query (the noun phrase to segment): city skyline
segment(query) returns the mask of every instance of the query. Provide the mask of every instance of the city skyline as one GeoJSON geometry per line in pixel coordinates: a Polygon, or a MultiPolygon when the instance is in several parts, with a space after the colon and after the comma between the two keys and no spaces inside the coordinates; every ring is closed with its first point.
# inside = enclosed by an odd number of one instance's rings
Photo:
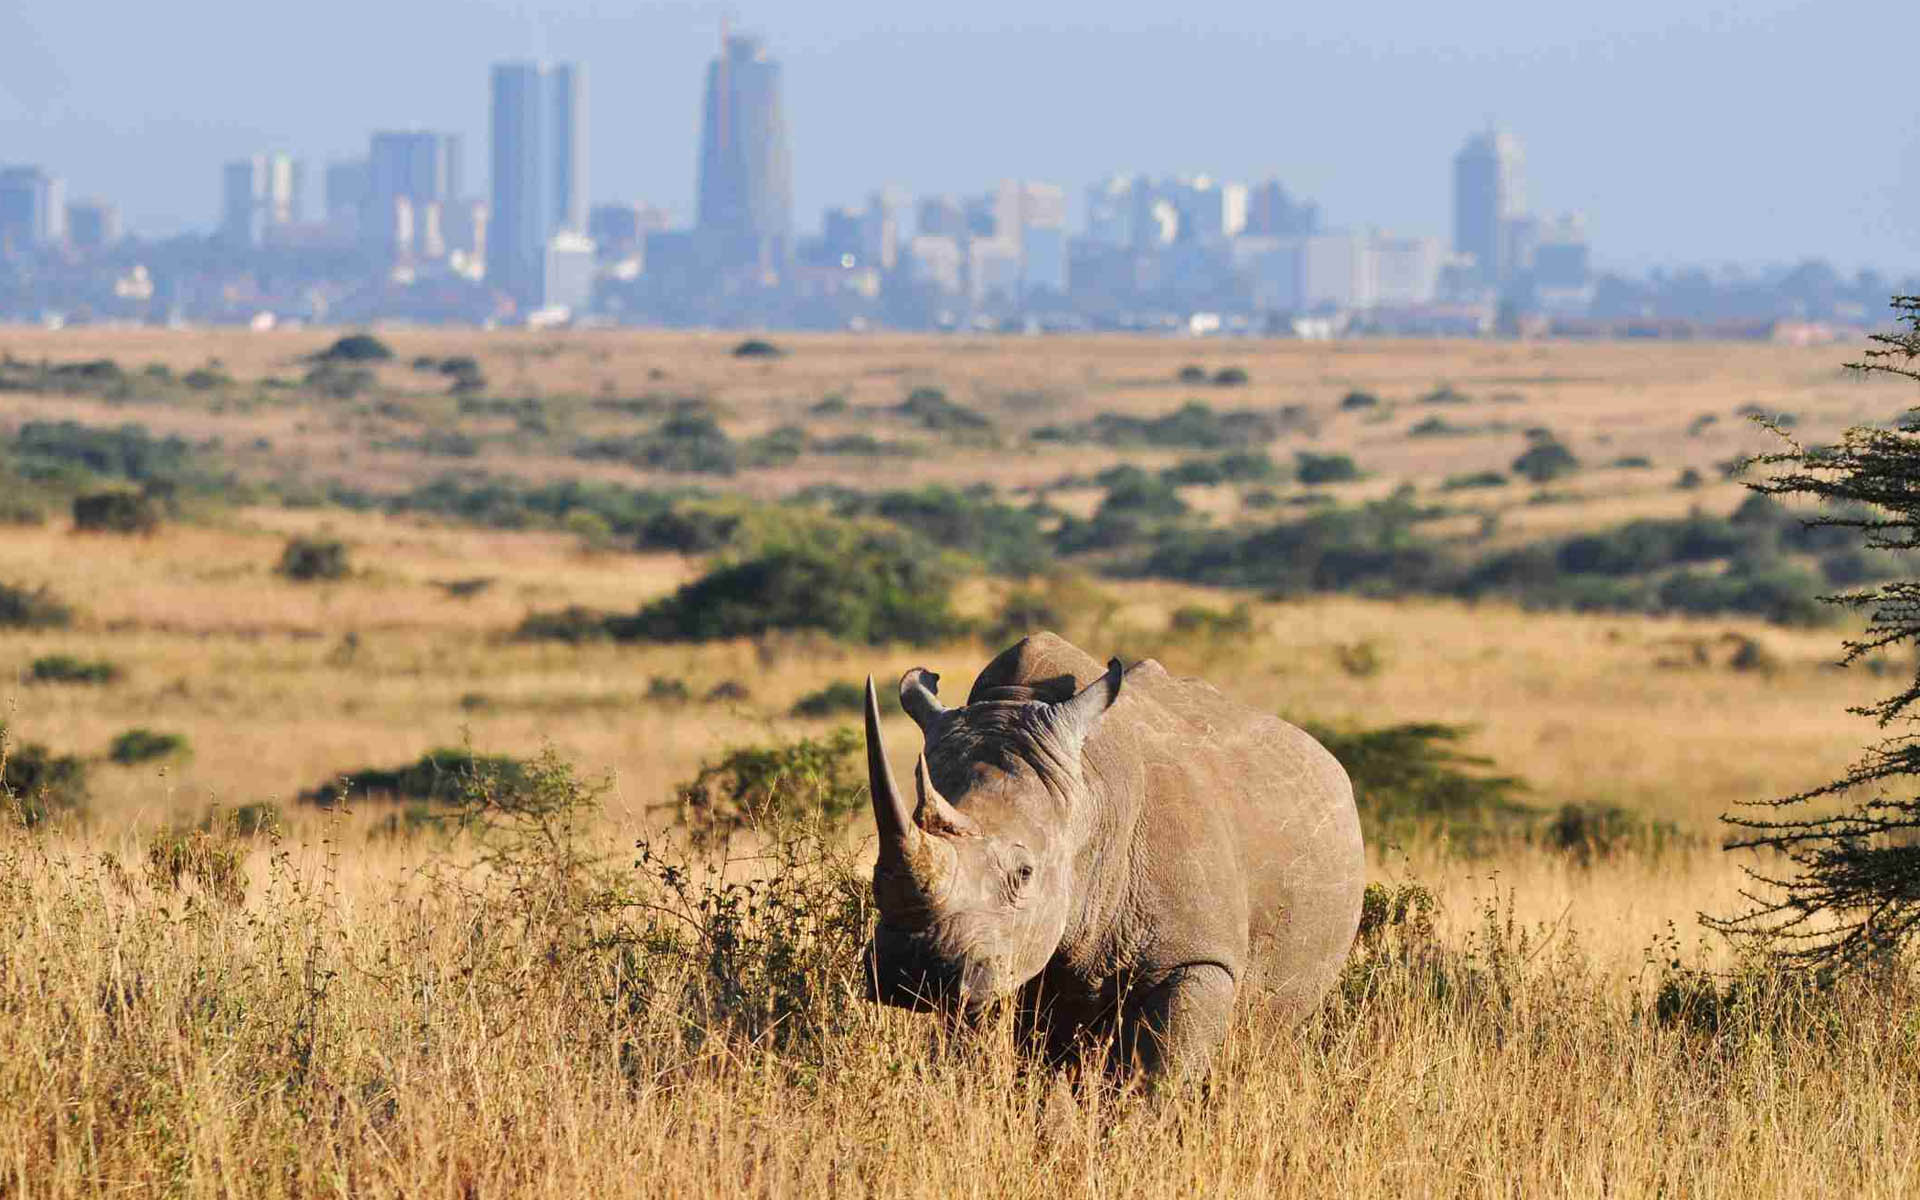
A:
{"type": "MultiPolygon", "coordinates": [[[[1243,6],[1225,5],[1214,30],[1173,29],[1142,39],[1146,16],[1121,4],[1108,30],[1071,26],[1089,10],[1074,4],[1054,27],[1008,33],[982,28],[997,17],[1021,24],[1011,8],[990,3],[969,28],[884,26],[842,4],[816,21],[747,14],[785,62],[795,146],[794,195],[802,221],[890,180],[922,193],[966,190],[982,177],[1045,178],[1077,190],[1119,164],[1165,173],[1202,169],[1246,179],[1277,175],[1347,223],[1446,237],[1451,217],[1445,187],[1434,187],[1464,130],[1499,114],[1528,143],[1535,191],[1590,216],[1605,266],[1790,261],[1811,255],[1898,272],[1920,262],[1920,151],[1864,154],[1859,113],[1874,106],[1877,84],[1836,94],[1764,85],[1763,75],[1816,56],[1828,33],[1798,4],[1670,17],[1639,3],[1566,29],[1518,11],[1462,17],[1451,48],[1434,18],[1408,17],[1387,44],[1322,13],[1289,14],[1293,34],[1243,6]],[[1696,85],[1748,51],[1726,100],[1696,85]],[[1132,88],[1152,59],[1151,77],[1182,85],[1132,88]],[[1340,87],[1331,106],[1298,89],[1340,87]],[[1809,32],[1790,56],[1777,35],[1809,32]]],[[[0,17],[0,34],[21,33],[1,55],[0,112],[19,135],[10,160],[46,163],[75,194],[115,197],[134,233],[207,228],[214,201],[203,173],[153,169],[150,152],[184,164],[196,145],[214,147],[209,164],[276,149],[307,159],[311,172],[361,149],[362,128],[435,128],[485,145],[485,96],[445,47],[411,69],[372,73],[392,86],[352,89],[315,106],[301,58],[274,64],[279,85],[241,114],[169,84],[170,103],[130,127],[123,82],[102,87],[74,23],[31,0],[0,17]],[[34,53],[59,53],[73,43],[74,71],[51,74],[34,53]]],[[[694,212],[700,67],[711,54],[718,14],[693,6],[670,7],[617,22],[545,12],[546,55],[626,66],[596,76],[600,111],[646,114],[594,127],[592,156],[600,184],[586,199],[662,205],[685,224],[694,212]]],[[[446,38],[493,62],[537,37],[486,11],[446,38]]],[[[223,69],[229,87],[245,85],[253,64],[231,59],[223,69]]],[[[107,51],[124,79],[139,80],[147,68],[107,51]]],[[[429,22],[412,11],[396,15],[395,38],[429,22]]],[[[375,64],[389,51],[377,40],[354,53],[375,64]]]]}

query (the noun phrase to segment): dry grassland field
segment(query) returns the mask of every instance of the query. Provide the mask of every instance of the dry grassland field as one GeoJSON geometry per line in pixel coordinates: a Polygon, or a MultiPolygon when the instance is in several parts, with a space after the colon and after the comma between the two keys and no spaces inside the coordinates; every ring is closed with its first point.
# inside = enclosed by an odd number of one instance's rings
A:
{"type": "MultiPolygon", "coordinates": [[[[0,328],[0,681],[12,815],[0,830],[0,1196],[96,1195],[1912,1196],[1920,1193],[1920,1008],[1904,976],[1821,988],[1739,956],[1695,919],[1739,910],[1742,859],[1722,851],[1721,813],[1832,779],[1874,732],[1849,712],[1913,675],[1908,657],[1835,667],[1849,624],[1812,598],[1890,572],[1743,489],[1729,464],[1780,444],[1755,414],[1813,445],[1911,406],[1908,389],[1847,374],[1848,349],[1705,344],[1334,343],[776,335],[773,355],[739,354],[741,335],[375,331],[390,359],[329,350],[340,331],[228,332],[0,328]],[[1002,1030],[960,1035],[857,998],[873,847],[848,685],[929,665],[952,698],[1003,644],[1051,626],[1099,656],[1148,657],[1322,733],[1356,778],[1380,902],[1334,995],[1298,1028],[1267,1017],[1253,988],[1205,1089],[1158,1096],[1034,1068],[1002,1030]],[[121,498],[103,519],[75,515],[103,493],[121,498]]],[[[893,761],[912,761],[918,731],[888,702],[893,761]]]]}

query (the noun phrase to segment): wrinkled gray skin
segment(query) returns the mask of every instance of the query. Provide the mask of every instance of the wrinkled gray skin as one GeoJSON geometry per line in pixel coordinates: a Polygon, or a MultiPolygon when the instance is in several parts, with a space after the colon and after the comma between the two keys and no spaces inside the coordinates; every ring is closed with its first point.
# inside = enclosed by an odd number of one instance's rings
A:
{"type": "Polygon", "coordinates": [[[901,679],[900,700],[926,736],[910,801],[887,763],[873,681],[868,681],[865,737],[880,850],[873,883],[880,918],[867,955],[870,997],[884,1003],[976,1017],[1001,999],[1015,999],[1023,1029],[1041,1040],[1050,1061],[1064,1062],[1103,1046],[1117,1074],[1141,1068],[1153,1082],[1202,1073],[1227,1030],[1237,988],[1258,956],[1279,1009],[1296,1019],[1319,1001],[1335,978],[1355,936],[1364,881],[1363,847],[1350,784],[1338,762],[1303,730],[1238,705],[1201,680],[1173,678],[1154,660],[1106,667],[1056,635],[1044,633],[1021,640],[988,664],[964,707],[946,708],[936,696],[937,676],[918,668],[901,679]]]}

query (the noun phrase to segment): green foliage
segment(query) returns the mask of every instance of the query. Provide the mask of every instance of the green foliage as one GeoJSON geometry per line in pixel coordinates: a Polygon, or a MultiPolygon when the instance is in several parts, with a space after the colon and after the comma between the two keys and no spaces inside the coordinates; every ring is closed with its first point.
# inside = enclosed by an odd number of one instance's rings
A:
{"type": "Polygon", "coordinates": [[[860,492],[847,489],[817,490],[809,495],[828,499],[835,514],[844,518],[877,517],[917,534],[933,545],[974,556],[995,574],[1022,576],[1041,572],[1051,564],[1051,550],[1035,513],[996,502],[988,489],[971,489],[962,491],[937,484],[910,490],[860,492]]]}
{"type": "Polygon", "coordinates": [[[1211,382],[1216,386],[1243,386],[1249,382],[1249,374],[1244,368],[1237,366],[1222,367],[1214,373],[1211,382]]]}
{"type": "Polygon", "coordinates": [[[327,348],[311,356],[311,361],[319,363],[371,363],[389,361],[394,357],[390,348],[382,341],[371,334],[356,333],[340,337],[327,348]]]}
{"type": "Polygon", "coordinates": [[[1302,418],[1297,410],[1284,410],[1279,414],[1242,410],[1220,413],[1196,399],[1161,417],[1147,418],[1109,412],[1100,413],[1088,422],[1070,427],[1049,426],[1034,430],[1035,440],[1071,442],[1089,441],[1110,446],[1161,446],[1219,450],[1273,441],[1302,418]]]}
{"type": "Polygon", "coordinates": [[[1373,595],[1443,591],[1453,567],[1439,549],[1419,537],[1414,527],[1421,514],[1403,493],[1357,507],[1328,508],[1297,520],[1252,528],[1188,530],[1162,540],[1130,569],[1140,574],[1224,586],[1265,588],[1283,595],[1314,591],[1339,591],[1373,595]]]}
{"type": "Polygon", "coordinates": [[[1512,462],[1511,470],[1536,484],[1544,484],[1569,475],[1579,468],[1579,461],[1567,448],[1549,435],[1536,441],[1512,462]]]}
{"type": "Polygon", "coordinates": [[[36,683],[106,684],[116,681],[121,675],[120,668],[112,662],[101,660],[83,660],[69,655],[59,654],[39,657],[30,666],[29,679],[36,683]]]}
{"type": "Polygon", "coordinates": [[[676,473],[734,475],[742,465],[742,450],[709,412],[688,409],[671,415],[650,432],[641,435],[597,439],[576,445],[573,454],[582,459],[615,459],[645,469],[676,473]]]}
{"type": "Polygon", "coordinates": [[[786,351],[770,341],[758,338],[750,338],[737,343],[732,349],[731,354],[737,358],[750,358],[767,359],[784,357],[786,351]]]}
{"type": "Polygon", "coordinates": [[[756,635],[775,630],[815,630],[849,641],[876,644],[895,640],[921,644],[961,635],[967,626],[951,609],[951,592],[959,577],[956,570],[941,554],[914,538],[883,528],[841,525],[821,527],[808,535],[773,544],[750,557],[723,564],[631,617],[609,619],[607,630],[620,640],[705,641],[756,635]]]}
{"type": "Polygon", "coordinates": [[[704,764],[694,778],[674,788],[680,819],[690,828],[698,845],[713,845],[748,827],[797,816],[815,817],[832,823],[842,820],[866,805],[863,772],[854,762],[863,742],[852,729],[842,728],[820,739],[802,738],[777,744],[734,749],[715,762],[704,764]]]}
{"type": "Polygon", "coordinates": [[[1631,852],[1652,854],[1668,846],[1691,841],[1670,823],[1655,821],[1612,804],[1569,804],[1561,805],[1541,830],[1541,841],[1548,846],[1566,853],[1582,864],[1631,852]]]}
{"type": "Polygon", "coordinates": [[[188,752],[188,741],[184,735],[158,732],[142,727],[133,727],[113,737],[108,750],[108,758],[116,764],[130,766],[158,759],[181,756],[188,752]]]}
{"type": "Polygon", "coordinates": [[[1309,486],[1352,481],[1360,478],[1360,472],[1352,458],[1345,454],[1318,454],[1311,452],[1301,451],[1296,453],[1295,477],[1301,483],[1309,486]]]}
{"type": "Polygon", "coordinates": [[[1465,840],[1510,830],[1535,812],[1517,798],[1527,790],[1520,778],[1491,773],[1491,760],[1459,750],[1469,731],[1457,726],[1434,723],[1409,723],[1354,732],[1308,727],[1308,731],[1340,761],[1353,783],[1357,807],[1369,837],[1402,837],[1416,830],[1439,830],[1465,840]]]}
{"type": "Polygon", "coordinates": [[[912,420],[926,429],[941,433],[977,434],[991,430],[991,423],[986,417],[949,399],[941,388],[915,387],[893,411],[912,420]]]}
{"type": "Polygon", "coordinates": [[[1380,407],[1381,402],[1377,395],[1365,391],[1355,390],[1347,393],[1342,399],[1339,406],[1342,410],[1351,411],[1380,407]]]}
{"type": "Polygon", "coordinates": [[[136,535],[150,535],[160,526],[159,508],[151,497],[139,492],[117,489],[76,496],[72,504],[72,518],[75,531],[136,535]]]}
{"type": "Polygon", "coordinates": [[[1215,458],[1186,460],[1161,472],[1162,479],[1173,485],[1211,485],[1240,482],[1264,482],[1278,479],[1282,472],[1265,451],[1234,451],[1215,458]]]}
{"type": "Polygon", "coordinates": [[[815,691],[802,696],[792,705],[789,715],[798,718],[820,718],[862,712],[866,692],[862,685],[848,681],[835,681],[815,691]]]}
{"type": "Polygon", "coordinates": [[[44,586],[36,590],[29,590],[25,587],[0,583],[0,629],[31,629],[64,628],[71,623],[73,613],[69,607],[60,601],[44,586]]]}
{"type": "Polygon", "coordinates": [[[338,400],[351,400],[372,389],[376,382],[374,372],[368,367],[348,365],[352,360],[325,360],[319,362],[308,370],[302,380],[303,385],[323,397],[338,400]]]}
{"type": "Polygon", "coordinates": [[[34,480],[51,480],[79,471],[82,477],[95,476],[140,483],[159,480],[182,481],[201,473],[195,448],[177,436],[155,438],[142,426],[128,423],[111,429],[89,426],[70,421],[49,422],[31,421],[22,424],[7,450],[22,474],[34,480]]]}
{"type": "Polygon", "coordinates": [[[1509,478],[1500,472],[1489,470],[1485,471],[1449,476],[1442,484],[1442,490],[1460,490],[1508,486],[1509,478]]]}
{"type": "Polygon", "coordinates": [[[691,699],[690,689],[684,680],[677,677],[654,676],[650,680],[644,697],[650,702],[664,704],[684,704],[691,699]]]}
{"type": "Polygon", "coordinates": [[[1186,605],[1176,608],[1170,618],[1170,629],[1177,634],[1216,637],[1245,637],[1251,635],[1255,628],[1251,609],[1247,604],[1241,603],[1224,612],[1200,605],[1186,605]]]}
{"type": "Polygon", "coordinates": [[[56,755],[39,743],[17,741],[11,737],[6,725],[0,721],[0,812],[11,812],[13,818],[30,829],[57,816],[83,811],[88,798],[86,762],[71,756],[56,755]]]}
{"type": "Polygon", "coordinates": [[[1443,384],[1419,398],[1419,403],[1426,405],[1462,405],[1470,402],[1470,397],[1447,384],[1443,384]]]}
{"type": "Polygon", "coordinates": [[[275,570],[277,574],[293,582],[339,581],[350,574],[347,546],[341,541],[333,538],[297,535],[287,541],[275,570]]]}
{"type": "Polygon", "coordinates": [[[358,801],[401,803],[410,802],[441,805],[461,803],[475,787],[519,788],[528,782],[528,765],[511,757],[478,755],[469,747],[435,749],[413,763],[387,768],[365,767],[335,775],[314,788],[299,793],[300,801],[326,808],[358,801]]]}
{"type": "Polygon", "coordinates": [[[1198,384],[1206,382],[1208,377],[1206,369],[1198,364],[1185,364],[1176,373],[1177,381],[1184,384],[1198,384]]]}

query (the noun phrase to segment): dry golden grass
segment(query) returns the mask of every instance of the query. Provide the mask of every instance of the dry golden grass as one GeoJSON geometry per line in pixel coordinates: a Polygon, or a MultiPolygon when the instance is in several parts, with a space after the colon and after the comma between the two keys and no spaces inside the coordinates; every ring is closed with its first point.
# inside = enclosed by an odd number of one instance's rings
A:
{"type": "MultiPolygon", "coordinates": [[[[0,700],[11,735],[93,758],[132,725],[187,735],[191,758],[129,769],[95,761],[89,814],[53,831],[0,830],[0,1195],[817,1195],[1913,1195],[1920,1185],[1920,1028],[1902,986],[1810,996],[1770,981],[1717,1032],[1648,1011],[1671,967],[1732,969],[1726,949],[1695,934],[1694,913],[1734,906],[1739,866],[1715,848],[1719,812],[1831,778],[1870,731],[1844,711],[1888,682],[1831,668],[1838,635],[1743,622],[1523,613],[1506,607],[1323,598],[1281,603],[1164,584],[1108,584],[1063,630],[1097,654],[1151,655],[1256,707],[1338,726],[1433,720],[1476,727],[1470,748],[1531,783],[1533,804],[1617,804],[1678,826],[1696,840],[1589,864],[1518,842],[1482,859],[1427,840],[1371,848],[1375,878],[1430,887],[1441,906],[1432,939],[1391,940],[1358,958],[1350,994],[1295,1031],[1246,1006],[1208,1093],[1155,1103],[1025,1070],[1003,1040],[947,1042],[927,1020],[835,1001],[799,1046],[686,1010],[687,961],[637,960],[634,942],[582,945],[641,919],[578,888],[512,892],[513,867],[468,875],[473,843],[384,833],[382,812],[322,813],[294,797],[344,769],[403,764],[442,744],[527,757],[546,744],[611,789],[579,837],[609,854],[621,889],[641,888],[630,847],[664,828],[672,786],[725,748],[832,727],[786,715],[794,699],[829,683],[932,665],[958,696],[997,646],[855,647],[804,636],[697,646],[531,645],[507,637],[527,612],[574,605],[627,610],[688,580],[699,565],[677,557],[585,553],[574,539],[329,511],[243,508],[132,540],[74,536],[64,524],[0,531],[0,582],[49,586],[79,610],[72,629],[0,632],[0,700]],[[208,813],[269,799],[287,812],[283,838],[234,844],[249,881],[240,904],[145,876],[150,845],[208,813]],[[272,573],[285,538],[298,531],[344,538],[356,573],[338,584],[293,584],[272,573]],[[30,662],[54,652],[115,661],[125,677],[103,688],[25,683],[30,662]],[[1180,635],[1168,627],[1178,606],[1249,604],[1252,634],[1180,635]],[[1767,647],[1767,670],[1733,669],[1736,638],[1767,647]],[[693,702],[648,699],[653,678],[683,679],[693,702]],[[723,680],[745,684],[747,700],[701,702],[723,680]],[[481,576],[492,585],[464,600],[439,585],[481,576]]],[[[1308,345],[1093,339],[786,338],[789,358],[741,363],[723,335],[390,333],[398,355],[475,353],[498,395],[546,395],[583,430],[611,420],[590,398],[657,391],[713,397],[740,433],[792,419],[829,391],[877,406],[927,382],[1017,430],[1112,410],[1154,415],[1196,394],[1219,407],[1307,404],[1321,430],[1274,447],[1351,450],[1372,473],[1351,495],[1506,464],[1533,423],[1552,427],[1590,464],[1644,452],[1656,469],[1584,471],[1556,505],[1473,498],[1502,512],[1502,538],[1735,503],[1711,464],[1764,443],[1732,410],[1749,401],[1797,413],[1809,438],[1899,408],[1904,396],[1841,379],[1830,351],[1747,346],[1308,345]],[[1172,382],[1183,362],[1247,367],[1250,387],[1205,390],[1172,382]],[[1509,423],[1508,431],[1409,440],[1404,429],[1434,411],[1462,424],[1509,423]],[[1336,408],[1358,386],[1396,403],[1385,421],[1336,408]],[[1412,400],[1444,380],[1476,399],[1431,409],[1412,400]],[[1700,492],[1670,487],[1686,464],[1710,477],[1700,492]],[[1696,438],[1684,428],[1706,410],[1721,418],[1696,438]]],[[[381,374],[422,419],[282,402],[126,406],[73,397],[7,395],[0,424],[53,415],[223,438],[252,472],[400,486],[448,464],[367,442],[453,416],[431,380],[395,365],[381,374]]],[[[5,330],[0,348],[21,357],[222,365],[244,382],[289,375],[333,335],[5,330]]],[[[919,478],[1029,486],[1111,465],[1111,450],[962,451],[887,467],[919,478]]],[[[487,470],[667,483],[621,467],[490,446],[487,470]]],[[[865,468],[811,458],[727,484],[769,494],[865,468]]],[[[850,957],[808,941],[799,960],[830,996],[847,987],[850,957]]],[[[961,605],[986,613],[1004,584],[982,584],[961,605]]],[[[910,723],[895,719],[895,758],[912,751],[910,723]]]]}

